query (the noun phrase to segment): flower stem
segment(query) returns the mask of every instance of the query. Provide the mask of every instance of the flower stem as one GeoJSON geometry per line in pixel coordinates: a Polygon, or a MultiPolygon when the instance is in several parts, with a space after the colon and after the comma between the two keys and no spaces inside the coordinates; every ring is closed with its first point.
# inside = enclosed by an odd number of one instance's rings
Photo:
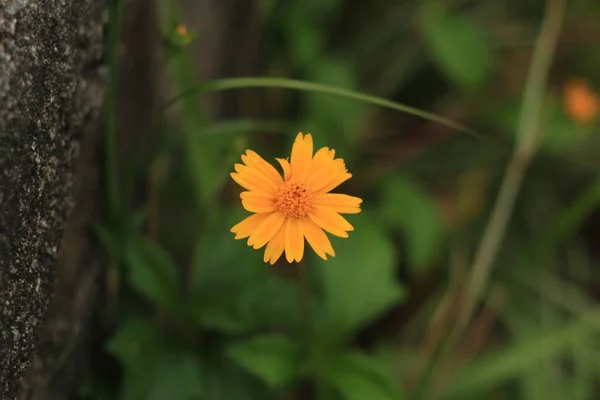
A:
{"type": "Polygon", "coordinates": [[[299,283],[300,285],[300,300],[302,307],[303,315],[306,331],[307,339],[312,338],[314,328],[313,323],[314,323],[310,298],[310,289],[307,272],[306,265],[304,262],[301,262],[296,264],[299,283]]]}

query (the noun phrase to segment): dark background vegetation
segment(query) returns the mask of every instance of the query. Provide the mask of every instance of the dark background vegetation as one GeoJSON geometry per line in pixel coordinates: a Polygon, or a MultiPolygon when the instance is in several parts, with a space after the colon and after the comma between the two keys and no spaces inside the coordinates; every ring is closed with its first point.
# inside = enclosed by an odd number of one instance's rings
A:
{"type": "Polygon", "coordinates": [[[91,399],[158,399],[181,400],[296,399],[393,400],[473,399],[584,400],[600,398],[600,311],[598,307],[598,205],[600,201],[598,99],[594,87],[600,87],[600,3],[594,0],[560,0],[406,1],[266,0],[213,3],[164,0],[131,8],[113,1],[108,47],[111,70],[117,77],[108,94],[102,200],[105,210],[93,227],[107,258],[90,337],[94,348],[79,395],[91,399]],[[355,229],[347,240],[332,240],[337,256],[325,262],[310,253],[300,265],[288,265],[283,259],[273,268],[262,262],[262,253],[234,240],[229,229],[246,215],[239,204],[239,189],[227,176],[245,149],[252,148],[268,160],[286,156],[297,131],[312,132],[317,146],[332,147],[354,176],[338,190],[364,198],[362,214],[348,217],[355,229]],[[396,109],[400,103],[453,121],[459,127],[396,109]],[[333,86],[360,94],[326,94],[333,86]],[[383,106],[360,93],[394,101],[383,106]],[[206,82],[213,78],[253,77],[248,79],[206,82]],[[316,83],[308,88],[296,80],[316,83]]]}

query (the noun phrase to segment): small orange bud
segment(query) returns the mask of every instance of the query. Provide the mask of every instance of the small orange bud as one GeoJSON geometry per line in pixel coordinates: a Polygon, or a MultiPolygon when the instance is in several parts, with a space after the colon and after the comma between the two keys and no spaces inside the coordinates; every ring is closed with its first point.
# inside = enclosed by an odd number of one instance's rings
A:
{"type": "Polygon", "coordinates": [[[188,31],[187,27],[185,24],[181,23],[176,28],[176,33],[181,36],[186,36],[189,34],[188,31]]]}

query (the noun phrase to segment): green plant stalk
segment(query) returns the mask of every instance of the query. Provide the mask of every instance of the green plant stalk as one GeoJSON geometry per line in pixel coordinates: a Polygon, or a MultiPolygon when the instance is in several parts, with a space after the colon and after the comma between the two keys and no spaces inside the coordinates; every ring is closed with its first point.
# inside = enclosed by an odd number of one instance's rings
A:
{"type": "MultiPolygon", "coordinates": [[[[191,176],[194,188],[194,194],[198,205],[203,204],[207,195],[199,175],[206,170],[202,155],[199,151],[190,131],[206,124],[207,119],[201,106],[196,100],[195,96],[190,96],[182,102],[180,111],[184,132],[183,138],[185,142],[184,148],[185,154],[185,161],[192,172],[191,176]]],[[[187,48],[176,51],[166,53],[172,69],[171,75],[177,90],[183,90],[187,87],[193,86],[196,82],[193,65],[187,48]]],[[[162,0],[158,2],[161,27],[163,37],[167,37],[181,20],[181,13],[178,2],[171,0],[162,0]]],[[[161,109],[163,116],[165,110],[161,109]]]]}
{"type": "MultiPolygon", "coordinates": [[[[125,0],[115,0],[109,8],[108,57],[110,74],[111,78],[107,95],[106,106],[106,129],[104,135],[104,150],[106,203],[108,218],[108,222],[112,229],[119,223],[119,219],[122,215],[122,206],[119,191],[117,156],[116,100],[117,96],[117,62],[118,42],[121,30],[125,0]]],[[[110,312],[116,312],[117,293],[111,277],[118,276],[118,260],[111,256],[107,263],[106,285],[105,289],[108,303],[107,311],[104,317],[110,323],[113,319],[110,312]]]]}
{"type": "Polygon", "coordinates": [[[298,278],[298,282],[300,286],[300,299],[302,307],[306,331],[306,338],[307,342],[311,342],[314,337],[314,319],[312,311],[310,289],[307,267],[306,262],[296,263],[298,278]]]}
{"type": "Polygon", "coordinates": [[[399,111],[441,124],[450,128],[470,134],[477,137],[483,136],[473,130],[438,115],[431,113],[412,107],[375,96],[367,95],[362,93],[312,82],[283,78],[261,77],[240,77],[242,78],[219,79],[206,82],[200,84],[175,96],[163,105],[162,110],[166,109],[185,97],[200,93],[248,88],[279,88],[310,92],[327,94],[358,101],[399,111]]]}
{"type": "Polygon", "coordinates": [[[478,301],[486,287],[495,259],[500,249],[514,206],[519,191],[528,167],[536,151],[539,140],[539,130],[540,114],[546,89],[547,81],[556,46],[561,29],[565,6],[565,0],[548,0],[545,17],[537,41],[529,71],[522,104],[517,134],[518,142],[511,159],[507,165],[505,175],[496,201],[471,268],[471,278],[467,284],[465,301],[447,343],[446,354],[459,341],[472,317],[478,301]]]}
{"type": "Polygon", "coordinates": [[[124,0],[115,0],[109,10],[109,25],[108,42],[109,64],[111,79],[107,95],[106,128],[104,137],[105,167],[105,176],[108,214],[110,223],[114,224],[120,215],[121,211],[117,168],[116,115],[117,69],[117,45],[120,34],[122,22],[124,5],[124,0]]]}

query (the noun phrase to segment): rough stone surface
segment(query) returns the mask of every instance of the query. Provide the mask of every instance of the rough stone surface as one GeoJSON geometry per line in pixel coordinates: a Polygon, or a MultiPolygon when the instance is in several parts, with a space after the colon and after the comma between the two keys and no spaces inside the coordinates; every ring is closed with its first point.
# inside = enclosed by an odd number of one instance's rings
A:
{"type": "Polygon", "coordinates": [[[90,79],[102,56],[102,10],[105,2],[96,0],[0,0],[0,399],[10,400],[19,398],[22,376],[29,367],[38,342],[38,329],[51,299],[59,244],[68,214],[72,206],[72,175],[84,126],[101,106],[101,96],[96,95],[90,79]]]}

